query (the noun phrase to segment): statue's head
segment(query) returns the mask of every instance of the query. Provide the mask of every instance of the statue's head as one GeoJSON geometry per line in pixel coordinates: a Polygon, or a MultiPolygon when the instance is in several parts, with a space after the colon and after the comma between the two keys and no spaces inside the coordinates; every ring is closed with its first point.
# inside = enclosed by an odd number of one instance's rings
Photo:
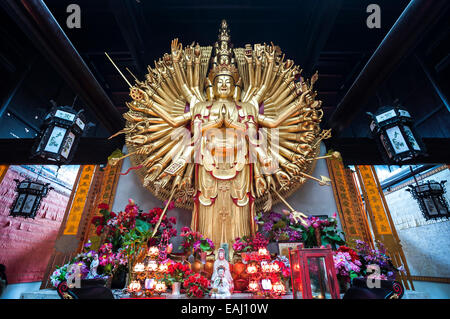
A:
{"type": "Polygon", "coordinates": [[[224,260],[225,258],[225,250],[223,248],[219,248],[218,253],[219,260],[224,260]]]}
{"type": "Polygon", "coordinates": [[[234,86],[234,80],[231,76],[227,75],[219,75],[214,79],[213,88],[214,96],[220,98],[227,98],[231,96],[233,92],[234,86]]]}
{"type": "Polygon", "coordinates": [[[221,266],[219,268],[218,266],[217,273],[219,277],[224,277],[225,271],[225,267],[221,266]]]}

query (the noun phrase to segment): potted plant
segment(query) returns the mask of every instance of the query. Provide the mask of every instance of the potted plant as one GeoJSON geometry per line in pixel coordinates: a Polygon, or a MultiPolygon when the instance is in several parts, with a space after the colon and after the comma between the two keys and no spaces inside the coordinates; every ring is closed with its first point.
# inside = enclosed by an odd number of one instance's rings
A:
{"type": "Polygon", "coordinates": [[[344,244],[345,242],[341,235],[345,235],[341,230],[337,229],[337,225],[336,212],[332,216],[325,219],[321,219],[310,215],[306,221],[306,225],[296,224],[289,226],[293,229],[302,232],[302,241],[306,248],[310,248],[331,245],[332,250],[336,250],[340,246],[344,244]]]}
{"type": "Polygon", "coordinates": [[[165,275],[164,279],[168,285],[171,285],[172,289],[172,295],[179,295],[180,293],[181,284],[190,274],[190,268],[188,265],[184,265],[181,263],[171,263],[173,264],[169,264],[167,273],[165,275]]]}
{"type": "Polygon", "coordinates": [[[391,258],[387,254],[386,250],[384,246],[380,241],[376,241],[376,245],[379,249],[373,249],[366,243],[360,240],[356,240],[356,245],[355,250],[358,255],[362,265],[362,271],[361,273],[365,278],[368,274],[367,270],[374,265],[379,269],[379,274],[375,273],[371,275],[371,279],[388,280],[394,281],[398,272],[404,270],[403,266],[396,268],[393,264],[391,258]]]}
{"type": "Polygon", "coordinates": [[[198,273],[194,273],[194,274],[189,275],[189,277],[184,281],[183,286],[186,290],[186,295],[191,298],[201,298],[208,294],[209,292],[210,281],[205,277],[198,273]]]}
{"type": "Polygon", "coordinates": [[[361,276],[361,269],[362,263],[360,262],[358,254],[350,248],[346,246],[340,246],[338,250],[334,252],[333,259],[340,290],[341,293],[345,293],[349,287],[352,279],[361,276]]]}
{"type": "Polygon", "coordinates": [[[291,217],[291,213],[286,210],[282,210],[282,213],[277,212],[263,213],[258,213],[255,218],[256,222],[260,225],[259,228],[265,235],[269,242],[268,248],[274,253],[278,253],[278,245],[275,243],[282,242],[298,242],[302,239],[302,235],[301,230],[296,228],[292,228],[296,223],[291,217]]]}

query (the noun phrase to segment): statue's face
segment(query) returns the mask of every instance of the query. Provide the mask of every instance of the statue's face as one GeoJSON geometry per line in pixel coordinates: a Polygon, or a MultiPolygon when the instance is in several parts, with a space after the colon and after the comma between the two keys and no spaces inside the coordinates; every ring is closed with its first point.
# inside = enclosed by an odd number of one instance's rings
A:
{"type": "Polygon", "coordinates": [[[219,269],[218,274],[219,277],[224,277],[224,273],[225,273],[223,269],[219,269]]]}
{"type": "Polygon", "coordinates": [[[216,97],[225,98],[229,98],[232,94],[232,84],[233,80],[230,76],[224,75],[220,75],[215,78],[214,87],[214,93],[216,97]]]}
{"type": "Polygon", "coordinates": [[[225,258],[225,255],[223,251],[219,251],[219,259],[222,260],[225,258]]]}

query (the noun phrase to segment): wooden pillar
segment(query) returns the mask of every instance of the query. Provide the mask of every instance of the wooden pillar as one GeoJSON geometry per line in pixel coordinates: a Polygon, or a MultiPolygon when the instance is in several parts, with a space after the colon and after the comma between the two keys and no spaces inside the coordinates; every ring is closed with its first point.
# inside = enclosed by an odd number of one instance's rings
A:
{"type": "Polygon", "coordinates": [[[399,273],[400,280],[402,281],[406,289],[410,289],[409,285],[413,291],[414,287],[405,256],[388,207],[375,170],[373,166],[369,165],[358,165],[360,166],[355,166],[360,183],[360,186],[364,196],[365,204],[370,216],[372,226],[372,230],[376,240],[377,240],[384,244],[390,257],[391,257],[394,265],[396,267],[403,265],[406,271],[406,277],[403,273],[399,273]]]}
{"type": "Polygon", "coordinates": [[[355,246],[355,240],[361,240],[373,246],[372,236],[371,236],[366,215],[360,204],[360,195],[354,182],[351,171],[343,166],[342,161],[335,159],[327,159],[327,164],[332,184],[333,191],[337,206],[342,227],[346,235],[346,242],[351,247],[355,246]]]}
{"type": "Polygon", "coordinates": [[[54,250],[46,269],[41,286],[41,289],[52,287],[49,278],[57,266],[61,266],[68,262],[74,257],[78,250],[84,234],[83,224],[85,226],[89,207],[88,202],[95,200],[96,188],[96,178],[98,183],[99,172],[99,167],[94,165],[84,165],[80,167],[77,177],[75,185],[72,191],[60,229],[55,245],[54,250]]]}
{"type": "Polygon", "coordinates": [[[90,202],[89,215],[86,221],[84,236],[82,242],[83,246],[90,239],[92,243],[92,249],[97,250],[101,246],[102,242],[102,238],[96,234],[96,230],[95,225],[91,224],[91,221],[94,216],[101,216],[100,211],[99,213],[98,205],[102,203],[107,204],[111,209],[114,202],[115,194],[119,178],[122,165],[122,161],[117,164],[118,165],[112,166],[108,164],[102,171],[102,177],[101,182],[98,186],[97,196],[94,200],[90,202]]]}

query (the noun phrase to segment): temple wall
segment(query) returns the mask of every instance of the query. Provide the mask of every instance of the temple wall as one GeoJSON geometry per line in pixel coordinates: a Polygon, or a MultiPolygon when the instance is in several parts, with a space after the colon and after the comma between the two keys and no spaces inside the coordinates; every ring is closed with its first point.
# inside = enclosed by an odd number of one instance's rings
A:
{"type": "MultiPolygon", "coordinates": [[[[35,219],[9,216],[10,207],[16,196],[14,179],[22,180],[26,177],[35,179],[35,174],[19,166],[10,166],[0,185],[0,264],[6,265],[6,273],[9,284],[29,282],[34,282],[42,280],[48,261],[53,250],[56,238],[65,213],[66,206],[69,200],[70,194],[70,190],[64,190],[60,186],[58,190],[50,190],[47,196],[42,201],[35,219]]],[[[58,185],[51,183],[52,187],[58,188],[58,185]]]]}
{"type": "MultiPolygon", "coordinates": [[[[450,276],[450,242],[450,220],[434,220],[426,221],[423,216],[416,200],[412,198],[411,194],[404,187],[384,194],[389,207],[393,221],[395,225],[410,269],[411,275],[416,276],[439,277],[449,278],[450,276]]],[[[450,181],[450,170],[446,168],[424,179],[427,180],[432,179],[438,181],[445,180],[450,181]]],[[[445,196],[450,204],[450,193],[447,189],[445,196]]]]}
{"type": "MultiPolygon", "coordinates": [[[[287,199],[292,206],[302,212],[314,215],[327,215],[331,216],[337,210],[332,188],[325,186],[319,186],[318,183],[310,180],[305,183],[296,193],[287,199]]],[[[148,210],[162,205],[161,201],[152,195],[148,190],[143,187],[141,182],[135,171],[131,171],[128,175],[120,176],[117,187],[115,199],[112,210],[116,212],[124,209],[127,203],[129,198],[133,198],[140,208],[144,210],[148,210]]],[[[174,216],[177,220],[176,228],[179,234],[181,228],[185,226],[190,226],[191,220],[191,211],[175,208],[167,212],[169,217],[174,216]]],[[[329,176],[325,160],[318,160],[313,175],[314,176],[320,178],[320,175],[329,176]]],[[[123,161],[122,172],[125,172],[132,166],[128,158],[123,161]]],[[[181,238],[179,236],[173,240],[174,246],[174,250],[178,248],[181,238]]],[[[285,208],[282,204],[278,204],[273,207],[273,211],[280,211],[285,208]]],[[[322,142],[321,149],[321,156],[326,152],[325,147],[322,142]]]]}

